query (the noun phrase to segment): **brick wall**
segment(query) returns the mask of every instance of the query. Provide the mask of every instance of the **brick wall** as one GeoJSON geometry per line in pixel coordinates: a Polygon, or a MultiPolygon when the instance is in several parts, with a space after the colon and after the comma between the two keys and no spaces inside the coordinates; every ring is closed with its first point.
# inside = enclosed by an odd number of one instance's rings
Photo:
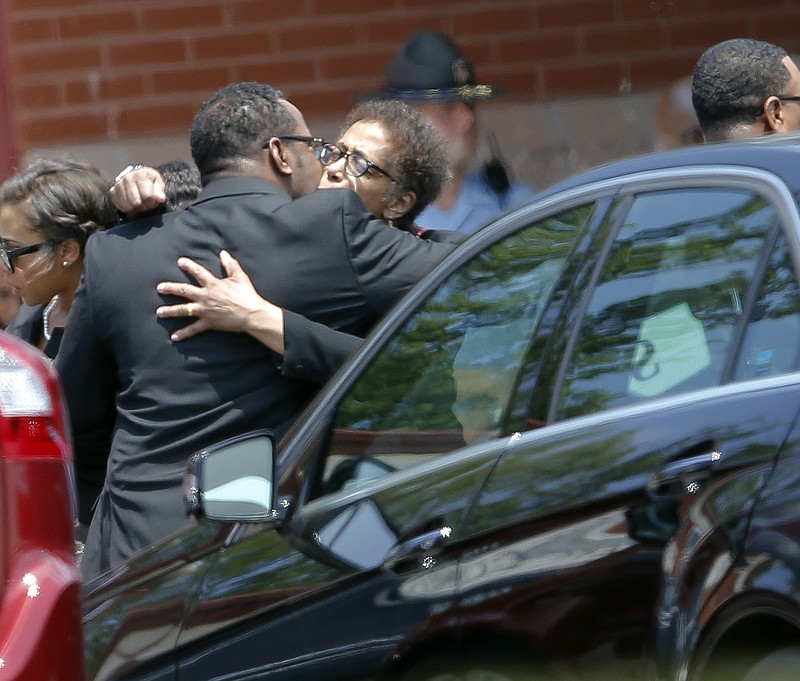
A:
{"type": "Polygon", "coordinates": [[[478,68],[479,79],[511,89],[510,105],[649,92],[676,77],[689,73],[698,55],[710,44],[736,35],[763,38],[800,52],[800,3],[796,0],[562,0],[184,0],[8,0],[9,47],[20,144],[25,151],[67,144],[113,144],[150,136],[184,134],[199,103],[213,90],[232,80],[262,80],[283,88],[310,118],[340,119],[351,106],[354,94],[379,86],[385,65],[405,37],[414,30],[437,27],[453,35],[478,68]]]}

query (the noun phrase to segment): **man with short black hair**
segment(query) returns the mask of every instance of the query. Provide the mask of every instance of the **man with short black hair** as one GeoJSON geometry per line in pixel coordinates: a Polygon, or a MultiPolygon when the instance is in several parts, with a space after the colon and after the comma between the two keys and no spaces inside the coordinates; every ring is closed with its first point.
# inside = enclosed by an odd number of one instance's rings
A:
{"type": "MultiPolygon", "coordinates": [[[[191,127],[191,147],[204,187],[192,207],[120,226],[87,243],[83,280],[75,299],[57,361],[68,404],[77,456],[111,444],[105,485],[89,531],[83,563],[84,574],[90,577],[187,524],[181,487],[185,464],[190,455],[215,443],[249,431],[267,428],[279,435],[286,430],[318,386],[282,375],[281,358],[248,334],[210,331],[175,345],[169,337],[183,322],[155,317],[154,310],[167,301],[155,291],[160,281],[185,277],[175,265],[179,257],[187,256],[220,275],[219,252],[229,250],[247,269],[257,290],[278,304],[339,331],[363,336],[388,307],[453,247],[422,240],[374,219],[353,191],[314,191],[323,171],[314,151],[320,140],[311,136],[300,112],[275,89],[253,82],[224,87],[204,104],[191,127]]],[[[184,312],[192,316],[192,302],[184,312]]]]}
{"type": "Polygon", "coordinates": [[[699,59],[694,70],[692,85],[692,101],[706,142],[713,142],[748,138],[800,129],[800,71],[786,50],[770,43],[752,39],[739,38],[724,41],[709,48],[699,59]]]}

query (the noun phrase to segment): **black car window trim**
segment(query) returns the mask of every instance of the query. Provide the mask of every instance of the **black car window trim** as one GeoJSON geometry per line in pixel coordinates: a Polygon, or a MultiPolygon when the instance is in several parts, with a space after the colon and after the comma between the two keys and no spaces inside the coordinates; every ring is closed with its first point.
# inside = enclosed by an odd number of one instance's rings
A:
{"type": "MultiPolygon", "coordinates": [[[[783,230],[779,219],[766,239],[763,251],[756,267],[742,303],[742,313],[731,338],[731,344],[732,350],[728,355],[721,379],[723,385],[732,382],[742,349],[743,341],[757,300],[758,300],[760,288],[769,267],[770,260],[779,237],[783,230]]],[[[794,277],[797,281],[797,271],[794,277]]]]}
{"type": "MultiPolygon", "coordinates": [[[[629,196],[632,202],[636,195],[650,192],[681,189],[734,189],[745,190],[760,194],[775,206],[779,224],[800,225],[800,211],[792,193],[779,177],[767,171],[739,166],[722,166],[718,165],[664,169],[639,173],[600,182],[609,186],[622,185],[621,196],[629,196]]],[[[554,423],[567,369],[586,311],[594,293],[600,272],[622,224],[621,218],[606,235],[603,254],[599,259],[590,284],[583,292],[560,362],[559,369],[550,394],[550,402],[547,414],[547,424],[554,423]]],[[[800,271],[799,265],[800,235],[794,230],[786,230],[790,233],[791,249],[796,273],[800,271]]],[[[730,354],[735,356],[738,352],[738,344],[730,354]]]]}
{"type": "Polygon", "coordinates": [[[531,367],[528,358],[520,374],[520,384],[524,381],[529,385],[525,391],[520,390],[519,385],[515,387],[515,401],[510,403],[509,416],[513,414],[516,418],[511,423],[518,426],[520,432],[552,423],[547,418],[549,403],[550,386],[558,385],[560,361],[553,363],[564,351],[556,348],[565,344],[563,335],[557,332],[557,328],[572,328],[572,321],[583,300],[583,289],[587,286],[593,288],[595,279],[599,274],[599,263],[604,262],[609,231],[615,231],[617,226],[627,213],[633,198],[629,196],[621,196],[616,193],[596,202],[603,203],[603,209],[596,211],[581,248],[579,262],[569,264],[562,273],[562,279],[557,285],[539,331],[533,339],[532,349],[542,335],[547,334],[541,357],[537,367],[531,367]],[[545,402],[543,410],[535,410],[533,404],[541,398],[545,402]],[[561,300],[555,298],[556,292],[561,294],[561,300]],[[546,315],[555,315],[553,319],[545,319],[546,315]]]}

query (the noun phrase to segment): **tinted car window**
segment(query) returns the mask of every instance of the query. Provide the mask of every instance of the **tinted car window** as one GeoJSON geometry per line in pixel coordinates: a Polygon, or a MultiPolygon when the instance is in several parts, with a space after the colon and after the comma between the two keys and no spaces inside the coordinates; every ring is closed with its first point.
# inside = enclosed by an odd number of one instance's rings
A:
{"type": "Polygon", "coordinates": [[[769,234],[776,221],[775,209],[766,199],[747,190],[666,190],[637,196],[609,251],[579,330],[556,410],[556,419],[563,419],[669,394],[714,385],[720,381],[733,331],[743,311],[742,304],[769,234]]]}
{"type": "Polygon", "coordinates": [[[734,377],[739,380],[769,376],[793,371],[797,368],[800,351],[797,340],[800,335],[800,292],[785,235],[781,232],[771,255],[768,268],[758,294],[745,334],[734,377]]]}
{"type": "Polygon", "coordinates": [[[592,205],[574,209],[526,227],[484,251],[448,278],[410,319],[341,401],[335,420],[319,494],[329,492],[403,468],[478,440],[495,436],[515,385],[516,377],[535,330],[562,267],[592,213],[592,205]]]}

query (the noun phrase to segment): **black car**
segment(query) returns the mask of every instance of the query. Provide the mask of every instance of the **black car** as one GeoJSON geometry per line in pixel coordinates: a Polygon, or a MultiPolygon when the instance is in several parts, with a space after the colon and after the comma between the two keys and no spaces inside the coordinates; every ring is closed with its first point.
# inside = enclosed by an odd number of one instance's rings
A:
{"type": "Polygon", "coordinates": [[[266,433],[248,434],[193,456],[187,475],[187,503],[199,522],[87,585],[85,623],[90,678],[159,680],[510,679],[800,679],[800,212],[800,140],[776,139],[708,146],[626,160],[567,180],[472,236],[399,303],[278,444],[266,433]]]}

